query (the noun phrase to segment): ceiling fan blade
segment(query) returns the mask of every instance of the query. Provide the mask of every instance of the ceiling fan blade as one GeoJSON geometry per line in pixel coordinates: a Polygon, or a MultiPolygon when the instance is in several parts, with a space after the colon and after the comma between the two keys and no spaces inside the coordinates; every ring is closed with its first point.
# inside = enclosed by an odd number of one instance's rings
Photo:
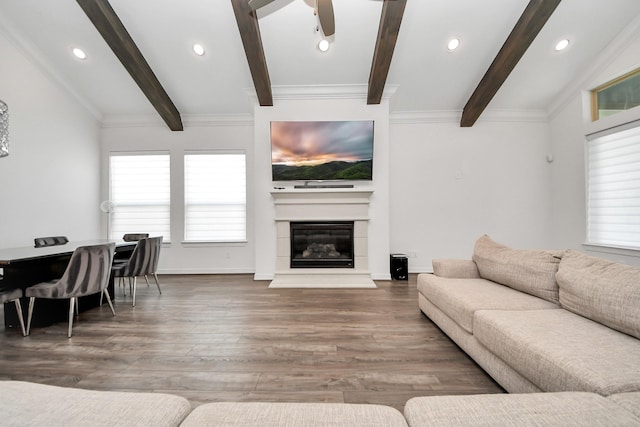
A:
{"type": "Polygon", "coordinates": [[[249,3],[249,7],[253,10],[256,10],[276,0],[249,0],[248,5],[249,3]]]}
{"type": "Polygon", "coordinates": [[[317,0],[317,4],[318,16],[320,23],[324,36],[329,37],[335,33],[335,28],[334,13],[333,9],[332,0],[317,0]]]}

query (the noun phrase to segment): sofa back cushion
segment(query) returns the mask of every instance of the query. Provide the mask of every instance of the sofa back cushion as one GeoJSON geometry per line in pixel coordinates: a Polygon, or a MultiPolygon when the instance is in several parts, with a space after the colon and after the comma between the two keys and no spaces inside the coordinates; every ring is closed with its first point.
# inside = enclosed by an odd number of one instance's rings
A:
{"type": "Polygon", "coordinates": [[[640,339],[640,268],[633,267],[594,257],[575,251],[567,251],[560,264],[557,279],[559,286],[560,303],[563,308],[607,326],[640,339]]]}
{"type": "Polygon", "coordinates": [[[557,304],[559,300],[558,285],[555,278],[559,263],[564,251],[538,250],[516,250],[495,242],[489,236],[485,235],[476,241],[473,257],[481,277],[546,300],[557,304]]]}

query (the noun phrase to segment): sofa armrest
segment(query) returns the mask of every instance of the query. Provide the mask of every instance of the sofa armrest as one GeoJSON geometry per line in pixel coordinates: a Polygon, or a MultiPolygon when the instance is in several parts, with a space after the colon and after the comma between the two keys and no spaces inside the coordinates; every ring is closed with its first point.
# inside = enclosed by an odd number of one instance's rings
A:
{"type": "Polygon", "coordinates": [[[432,261],[433,271],[436,276],[448,278],[481,278],[476,264],[474,261],[465,259],[433,259],[432,261]]]}

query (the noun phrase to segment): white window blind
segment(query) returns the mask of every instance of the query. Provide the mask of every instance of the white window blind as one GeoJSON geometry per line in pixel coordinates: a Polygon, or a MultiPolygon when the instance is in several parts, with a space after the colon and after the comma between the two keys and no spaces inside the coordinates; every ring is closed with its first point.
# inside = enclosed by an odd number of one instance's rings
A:
{"type": "Polygon", "coordinates": [[[110,159],[110,199],[114,206],[111,218],[110,238],[121,238],[126,233],[148,233],[152,236],[163,236],[165,242],[170,241],[170,157],[168,153],[156,153],[152,154],[111,154],[110,159]]]}
{"type": "Polygon", "coordinates": [[[634,123],[635,127],[625,126],[590,136],[588,141],[587,168],[587,243],[605,246],[636,249],[640,249],[640,123],[634,123]]]}
{"type": "Polygon", "coordinates": [[[185,154],[185,241],[228,242],[238,242],[246,240],[246,157],[244,152],[221,152],[219,153],[197,153],[185,154]]]}

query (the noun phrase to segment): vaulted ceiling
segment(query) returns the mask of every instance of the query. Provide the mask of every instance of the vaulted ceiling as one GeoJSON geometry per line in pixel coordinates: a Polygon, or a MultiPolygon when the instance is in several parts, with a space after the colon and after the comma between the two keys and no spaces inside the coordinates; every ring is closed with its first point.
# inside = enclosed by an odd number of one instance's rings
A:
{"type": "Polygon", "coordinates": [[[182,129],[181,115],[252,114],[251,92],[257,94],[260,104],[269,109],[272,88],[287,86],[366,85],[368,89],[367,103],[379,103],[385,84],[398,87],[390,102],[391,112],[440,111],[459,111],[462,126],[472,126],[486,108],[500,110],[546,110],[567,85],[571,84],[624,28],[640,19],[639,0],[333,0],[336,28],[328,53],[316,49],[320,38],[311,0],[276,0],[255,13],[247,7],[247,0],[191,0],[169,1],[145,0],[8,0],[0,2],[0,31],[26,55],[54,77],[101,119],[159,114],[172,131],[182,129]],[[455,36],[462,41],[458,50],[447,51],[447,41],[455,36]],[[558,53],[553,49],[558,40],[570,39],[569,48],[558,53]],[[85,50],[87,58],[81,61],[70,54],[74,46],[85,50]],[[201,43],[207,51],[203,57],[193,54],[192,44],[201,43]]]}

